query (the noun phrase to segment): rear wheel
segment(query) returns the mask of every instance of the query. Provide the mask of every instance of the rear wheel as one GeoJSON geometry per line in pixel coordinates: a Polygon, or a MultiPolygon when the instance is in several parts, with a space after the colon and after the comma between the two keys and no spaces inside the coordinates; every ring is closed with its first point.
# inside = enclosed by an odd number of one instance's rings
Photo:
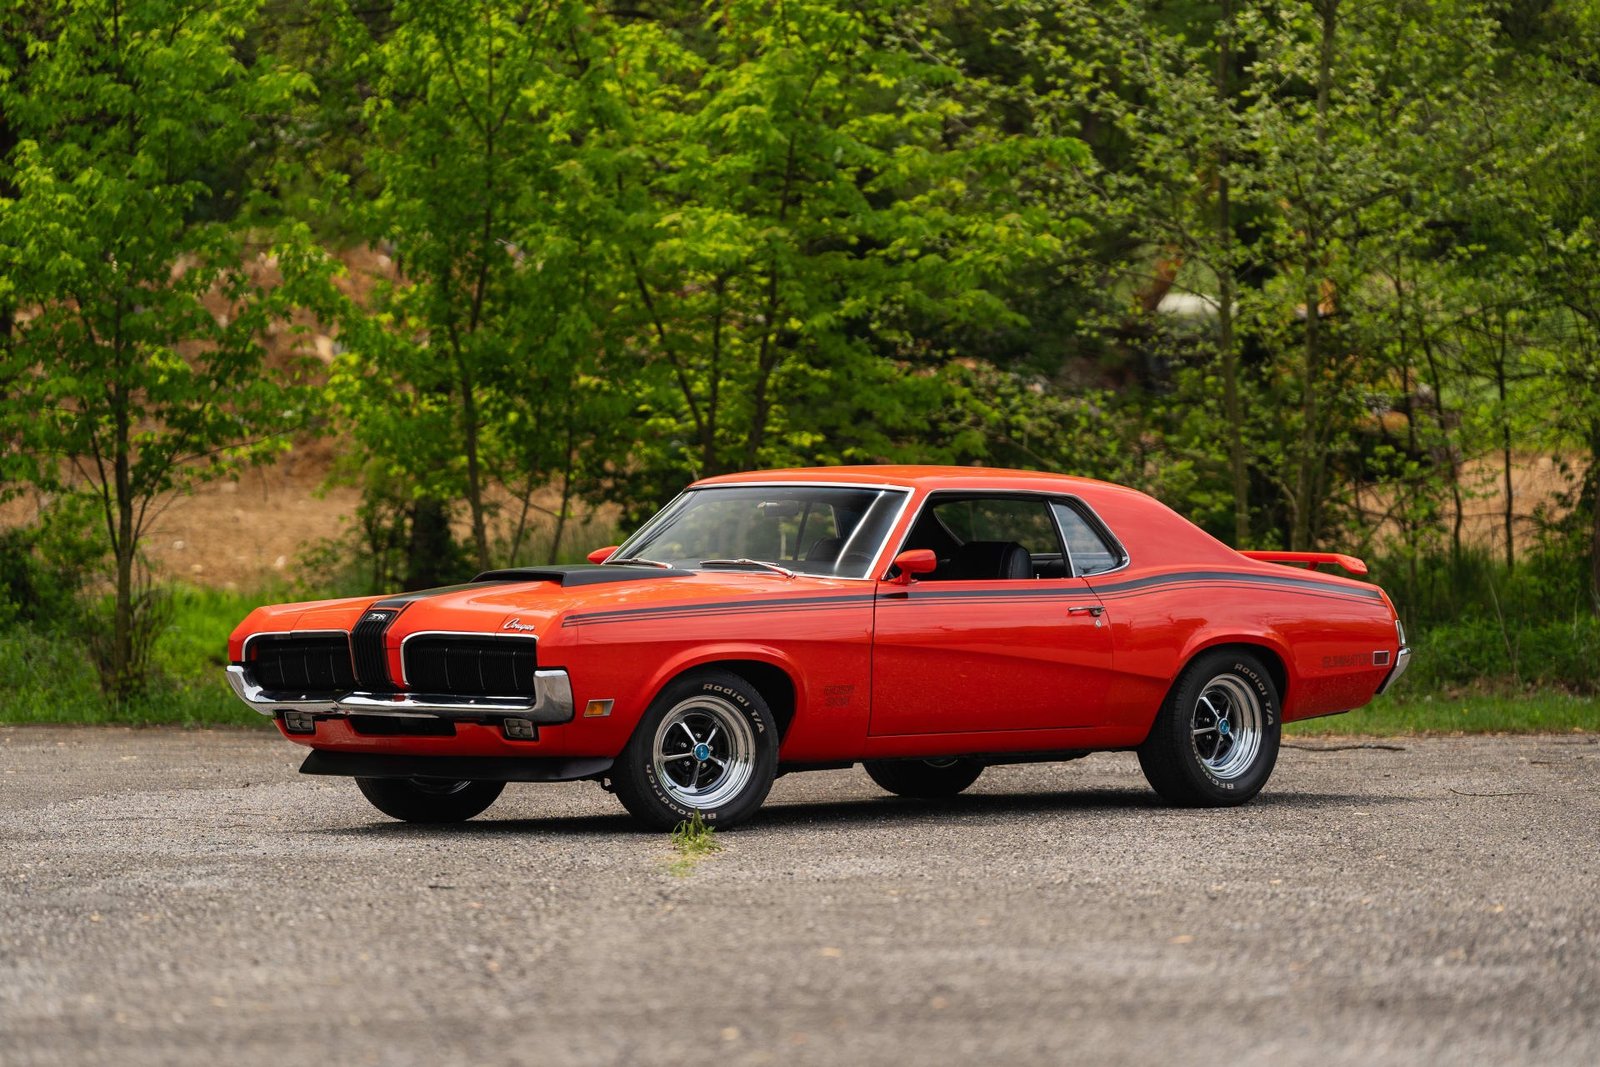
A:
{"type": "Polygon", "coordinates": [[[619,799],[637,820],[652,829],[670,829],[698,812],[707,824],[723,830],[751,818],[768,794],[776,773],[778,736],[775,718],[761,694],[742,677],[718,669],[693,672],[669,684],[650,706],[612,770],[612,784],[619,799]]]}
{"type": "Polygon", "coordinates": [[[1274,769],[1280,741],[1279,696],[1271,677],[1256,655],[1224,649],[1199,655],[1179,677],[1138,755],[1148,783],[1168,802],[1178,806],[1207,807],[1238,805],[1249,800],[1263,787],[1274,769]]]}
{"type": "Polygon", "coordinates": [[[954,796],[971,786],[983,772],[984,765],[973,760],[961,758],[923,760],[869,761],[864,766],[871,779],[886,790],[900,796],[919,798],[938,798],[954,796]]]}
{"type": "Polygon", "coordinates": [[[366,798],[382,812],[402,821],[417,823],[441,823],[466,821],[491,806],[504,789],[504,783],[420,778],[358,778],[356,784],[366,798]]]}

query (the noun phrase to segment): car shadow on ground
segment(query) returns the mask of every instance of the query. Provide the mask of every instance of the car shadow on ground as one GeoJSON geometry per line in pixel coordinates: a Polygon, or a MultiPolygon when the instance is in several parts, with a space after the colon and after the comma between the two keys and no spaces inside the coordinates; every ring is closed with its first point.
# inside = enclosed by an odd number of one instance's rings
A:
{"type": "MultiPolygon", "coordinates": [[[[890,796],[855,797],[832,800],[767,804],[748,826],[752,830],[781,830],[798,827],[900,824],[911,826],[953,819],[972,820],[1073,815],[1202,818],[1215,821],[1290,810],[1351,811],[1402,803],[1404,798],[1336,793],[1266,792],[1244,806],[1220,809],[1190,809],[1169,807],[1150,791],[1100,789],[1058,792],[972,793],[944,799],[915,799],[890,796]]],[[[431,825],[381,821],[355,826],[321,828],[311,832],[336,836],[374,837],[426,835],[495,836],[563,835],[582,836],[637,836],[642,832],[626,813],[495,819],[492,812],[464,823],[431,825]]]]}

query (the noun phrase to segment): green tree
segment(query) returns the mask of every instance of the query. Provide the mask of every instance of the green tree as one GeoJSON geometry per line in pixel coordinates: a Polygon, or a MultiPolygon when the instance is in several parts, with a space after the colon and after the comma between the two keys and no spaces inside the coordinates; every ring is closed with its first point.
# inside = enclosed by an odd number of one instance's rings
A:
{"type": "Polygon", "coordinates": [[[31,60],[0,86],[0,107],[16,140],[2,167],[15,196],[0,203],[0,268],[17,314],[0,373],[11,385],[4,419],[36,484],[91,498],[102,522],[103,545],[114,562],[112,637],[103,676],[108,695],[126,699],[144,684],[135,665],[136,562],[153,506],[164,496],[265,459],[300,420],[294,392],[263,372],[262,333],[287,314],[294,288],[271,277],[316,270],[318,257],[291,239],[267,248],[265,230],[244,228],[241,213],[253,198],[238,169],[307,84],[304,76],[262,61],[247,67],[235,49],[258,9],[253,0],[199,3],[180,0],[64,2],[12,4],[9,22],[24,8],[31,16],[21,48],[31,60]]]}
{"type": "Polygon", "coordinates": [[[1031,260],[1057,254],[1072,232],[1022,195],[1024,176],[1040,167],[1062,169],[1084,156],[1075,138],[1009,137],[985,120],[982,87],[966,74],[928,23],[899,3],[801,0],[779,6],[735,0],[714,9],[698,52],[677,51],[644,92],[636,73],[625,91],[638,155],[619,180],[622,237],[641,355],[655,385],[648,415],[659,438],[634,458],[651,482],[771,464],[855,461],[896,454],[943,402],[936,379],[906,373],[911,366],[936,366],[952,353],[928,349],[940,329],[1022,322],[997,294],[999,283],[1031,260]]]}
{"type": "Polygon", "coordinates": [[[349,350],[333,385],[366,452],[385,469],[384,481],[407,483],[416,501],[413,523],[440,525],[458,500],[467,506],[472,554],[481,569],[495,561],[495,509],[508,500],[520,506],[499,551],[517,555],[534,494],[554,480],[563,486],[553,554],[574,493],[605,464],[596,443],[609,438],[598,424],[613,408],[598,369],[608,349],[609,318],[599,309],[612,284],[614,254],[604,227],[610,190],[601,172],[609,147],[594,134],[606,125],[615,92],[617,27],[584,3],[413,0],[393,7],[391,33],[370,39],[367,60],[374,84],[362,114],[369,136],[361,163],[366,173],[343,202],[366,239],[393,252],[396,277],[379,281],[371,307],[348,305],[342,335],[349,350]]]}

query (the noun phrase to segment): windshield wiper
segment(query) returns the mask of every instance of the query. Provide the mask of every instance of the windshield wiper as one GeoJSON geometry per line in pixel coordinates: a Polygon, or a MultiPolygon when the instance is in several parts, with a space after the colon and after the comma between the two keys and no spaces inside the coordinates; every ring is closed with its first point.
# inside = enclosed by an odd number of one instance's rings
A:
{"type": "Polygon", "coordinates": [[[646,565],[664,569],[675,569],[673,564],[636,556],[631,557],[609,558],[604,561],[604,565],[622,564],[641,565],[646,565]]]}
{"type": "Polygon", "coordinates": [[[700,566],[706,567],[725,566],[748,566],[761,568],[772,571],[790,579],[796,578],[796,572],[771,562],[740,557],[735,559],[713,559],[700,561],[700,566]]]}

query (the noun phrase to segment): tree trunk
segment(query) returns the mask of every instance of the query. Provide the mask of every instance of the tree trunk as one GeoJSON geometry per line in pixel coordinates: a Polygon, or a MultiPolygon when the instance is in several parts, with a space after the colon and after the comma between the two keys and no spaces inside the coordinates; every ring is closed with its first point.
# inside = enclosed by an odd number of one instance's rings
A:
{"type": "Polygon", "coordinates": [[[1322,460],[1319,447],[1318,421],[1320,417],[1318,400],[1319,380],[1321,371],[1320,298],[1314,253],[1316,238],[1314,230],[1309,229],[1305,240],[1307,280],[1302,375],[1301,430],[1290,545],[1291,550],[1302,551],[1313,548],[1313,514],[1318,465],[1322,460]]]}
{"type": "Polygon", "coordinates": [[[412,507],[410,541],[407,556],[407,567],[403,585],[407,591],[441,586],[457,580],[462,576],[448,572],[450,562],[457,553],[451,536],[449,511],[445,502],[434,498],[424,498],[417,501],[412,507]]]}
{"type": "Polygon", "coordinates": [[[717,426],[720,396],[726,283],[728,277],[721,273],[713,284],[717,302],[712,324],[707,391],[704,419],[701,425],[702,468],[705,473],[721,473],[721,465],[717,455],[717,426]]]}
{"type": "Polygon", "coordinates": [[[117,525],[113,542],[116,572],[116,583],[110,670],[107,689],[118,704],[135,694],[141,680],[132,677],[133,617],[133,565],[136,548],[131,478],[131,422],[128,398],[120,383],[113,390],[112,398],[114,429],[113,486],[117,525]]]}
{"type": "MultiPolygon", "coordinates": [[[[1305,278],[1305,318],[1300,454],[1294,494],[1294,515],[1290,541],[1292,550],[1314,549],[1316,524],[1314,515],[1325,457],[1320,446],[1319,380],[1322,367],[1320,308],[1321,297],[1320,210],[1315,203],[1308,203],[1303,243],[1305,278]]],[[[1316,9],[1321,20],[1316,97],[1316,141],[1319,157],[1327,145],[1334,48],[1337,29],[1338,0],[1321,0],[1316,9]]]]}
{"type": "Polygon", "coordinates": [[[1434,397],[1434,409],[1448,465],[1448,474],[1454,509],[1451,548],[1453,561],[1459,562],[1462,555],[1462,532],[1464,521],[1464,503],[1460,486],[1460,472],[1456,448],[1446,427],[1446,410],[1444,405],[1442,379],[1425,320],[1419,322],[1419,343],[1427,360],[1434,397]]]}
{"type": "MultiPolygon", "coordinates": [[[[1238,361],[1234,325],[1235,278],[1232,257],[1234,238],[1231,211],[1231,193],[1227,169],[1231,159],[1225,139],[1219,150],[1217,164],[1217,216],[1219,304],[1218,313],[1218,342],[1223,380],[1225,418],[1228,429],[1229,466],[1234,498],[1234,545],[1240,549],[1250,543],[1249,489],[1242,408],[1239,394],[1238,361]]],[[[1233,20],[1233,0],[1223,0],[1221,8],[1221,27],[1217,62],[1216,85],[1219,96],[1224,102],[1228,101],[1232,58],[1231,39],[1233,20]]]]}
{"type": "Polygon", "coordinates": [[[1592,608],[1596,614],[1600,616],[1600,419],[1591,423],[1590,438],[1591,456],[1589,474],[1591,485],[1591,509],[1592,515],[1589,551],[1590,561],[1590,588],[1592,608]]]}
{"type": "Polygon", "coordinates": [[[1512,479],[1512,437],[1509,413],[1507,409],[1507,381],[1505,353],[1505,330],[1509,328],[1502,319],[1499,352],[1495,365],[1496,386],[1500,409],[1502,448],[1504,502],[1503,521],[1505,544],[1505,561],[1508,571],[1513,570],[1515,563],[1514,536],[1514,501],[1512,479]]]}
{"type": "Polygon", "coordinates": [[[461,389],[465,457],[467,465],[467,490],[476,560],[480,571],[491,567],[486,527],[479,448],[479,424],[474,387],[464,359],[458,355],[459,384],[461,389]]]}
{"type": "Polygon", "coordinates": [[[561,543],[569,517],[573,485],[573,475],[575,455],[574,438],[571,413],[572,397],[569,389],[568,398],[568,416],[566,428],[564,457],[562,474],[563,484],[562,494],[548,556],[548,562],[553,565],[558,562],[561,543]]]}

